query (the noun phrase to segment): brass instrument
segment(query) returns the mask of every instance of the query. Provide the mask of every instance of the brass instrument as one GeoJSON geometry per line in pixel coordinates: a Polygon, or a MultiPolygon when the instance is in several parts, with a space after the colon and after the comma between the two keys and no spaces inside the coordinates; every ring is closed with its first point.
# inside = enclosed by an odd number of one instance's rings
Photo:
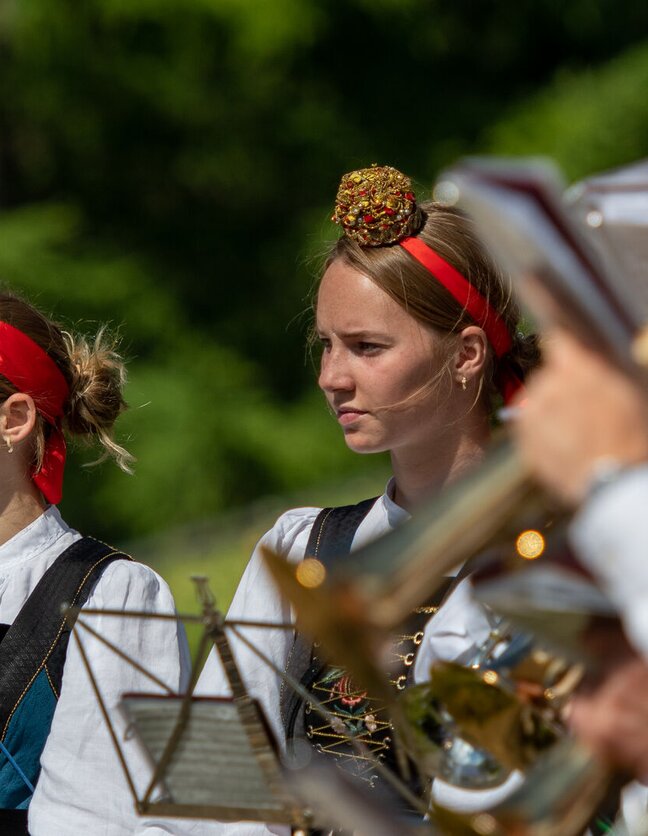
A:
{"type": "Polygon", "coordinates": [[[432,667],[430,681],[409,688],[401,697],[408,726],[406,739],[424,762],[433,765],[432,773],[455,785],[470,788],[490,785],[485,782],[461,781],[461,774],[443,774],[444,760],[455,748],[458,739],[464,751],[467,744],[490,753],[493,764],[486,762],[483,767],[492,772],[494,766],[505,770],[505,776],[514,770],[525,770],[562,736],[562,727],[558,717],[560,702],[553,690],[560,690],[563,680],[573,678],[573,666],[536,649],[530,636],[518,633],[507,639],[508,647],[499,657],[494,658],[485,653],[483,662],[466,665],[442,661],[432,667]]]}
{"type": "Polygon", "coordinates": [[[583,833],[595,810],[608,793],[611,777],[609,768],[593,757],[592,753],[572,740],[564,739],[550,749],[529,768],[524,782],[508,799],[489,810],[472,814],[462,814],[435,807],[432,816],[438,827],[451,836],[578,836],[583,833]]]}
{"type": "Polygon", "coordinates": [[[537,488],[510,442],[504,439],[489,452],[479,468],[453,484],[441,494],[419,508],[408,524],[353,552],[328,577],[324,567],[311,560],[297,566],[287,566],[284,559],[265,550],[270,572],[282,591],[294,605],[299,625],[313,635],[361,681],[368,685],[357,665],[365,664],[347,650],[359,642],[358,633],[366,632],[369,645],[379,644],[377,636],[384,636],[408,617],[415,608],[431,596],[445,577],[468,559],[490,547],[501,546],[513,559],[517,553],[511,545],[522,530],[546,527],[547,520],[555,521],[559,513],[554,503],[537,488]],[[312,577],[306,577],[309,565],[314,570],[312,577]]]}
{"type": "MultiPolygon", "coordinates": [[[[463,789],[486,789],[500,786],[520,764],[489,745],[492,737],[498,735],[502,729],[496,720],[493,728],[492,719],[497,713],[492,698],[493,692],[489,692],[490,700],[480,700],[472,717],[480,716],[480,722],[485,716],[495,735],[471,735],[470,725],[454,703],[447,700],[442,687],[442,676],[438,675],[428,682],[408,687],[400,696],[404,722],[401,731],[407,750],[424,774],[463,789]]],[[[524,645],[523,653],[527,653],[528,637],[519,634],[511,638],[502,629],[496,629],[472,657],[467,668],[462,664],[441,663],[433,668],[433,674],[449,668],[456,674],[450,688],[454,691],[461,690],[458,680],[464,673],[481,681],[482,665],[490,659],[500,644],[507,643],[510,647],[524,645]]],[[[517,715],[510,718],[512,724],[518,719],[517,715]]],[[[492,675],[492,671],[487,671],[485,675],[492,675]]],[[[476,696],[471,692],[469,700],[476,696]]]]}
{"type": "Polygon", "coordinates": [[[517,770],[525,774],[524,782],[504,801],[489,809],[474,813],[458,813],[434,803],[432,819],[440,830],[454,836],[580,836],[591,820],[595,811],[620,785],[609,767],[575,741],[565,738],[559,712],[584,674],[584,667],[539,650],[529,636],[517,633],[500,656],[484,660],[485,667],[467,667],[454,663],[439,663],[433,666],[430,681],[410,688],[401,697],[408,731],[403,733],[410,749],[431,772],[458,786],[488,786],[487,780],[498,764],[510,771],[517,770]],[[492,754],[492,760],[477,759],[467,752],[483,783],[463,783],[448,773],[444,759],[453,753],[459,741],[459,766],[465,766],[467,744],[492,754]]]}

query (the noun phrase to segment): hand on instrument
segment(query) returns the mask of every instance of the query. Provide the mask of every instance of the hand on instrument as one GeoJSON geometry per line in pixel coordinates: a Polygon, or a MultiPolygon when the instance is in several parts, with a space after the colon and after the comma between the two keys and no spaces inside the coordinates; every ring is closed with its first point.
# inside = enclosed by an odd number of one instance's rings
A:
{"type": "Polygon", "coordinates": [[[598,471],[611,465],[623,467],[648,461],[648,398],[638,385],[598,353],[591,350],[563,330],[555,330],[543,345],[544,365],[532,378],[527,388],[525,404],[513,428],[522,455],[540,482],[553,493],[568,504],[576,505],[581,502],[598,471]]]}
{"type": "Polygon", "coordinates": [[[586,694],[577,694],[572,700],[568,713],[569,726],[580,739],[613,764],[623,769],[644,782],[648,782],[648,662],[636,657],[618,668],[599,685],[598,689],[586,694]]]}

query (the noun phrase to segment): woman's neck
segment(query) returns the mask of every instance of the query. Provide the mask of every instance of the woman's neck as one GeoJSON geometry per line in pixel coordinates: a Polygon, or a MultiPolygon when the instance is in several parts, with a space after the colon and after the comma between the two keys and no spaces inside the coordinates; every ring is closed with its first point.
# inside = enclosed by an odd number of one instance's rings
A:
{"type": "Polygon", "coordinates": [[[39,492],[30,485],[27,489],[8,492],[0,491],[0,544],[1,546],[44,513],[45,504],[39,492]]]}
{"type": "Polygon", "coordinates": [[[459,428],[449,428],[448,432],[424,448],[400,448],[391,452],[391,459],[395,483],[394,501],[401,507],[411,512],[417,505],[441,490],[478,464],[483,459],[490,440],[490,431],[487,422],[481,422],[466,431],[459,428]]]}

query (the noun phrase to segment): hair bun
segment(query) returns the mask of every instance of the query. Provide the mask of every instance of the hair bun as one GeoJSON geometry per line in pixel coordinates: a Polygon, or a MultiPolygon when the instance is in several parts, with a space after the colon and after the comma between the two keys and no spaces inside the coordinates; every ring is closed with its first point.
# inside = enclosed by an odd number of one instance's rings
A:
{"type": "Polygon", "coordinates": [[[70,396],[66,413],[66,423],[70,432],[76,435],[96,438],[104,448],[104,458],[111,455],[122,469],[129,472],[133,457],[112,438],[112,429],[117,417],[127,408],[122,394],[126,379],[125,367],[116,349],[116,342],[107,336],[105,329],[100,329],[92,344],[82,337],[76,337],[64,332],[72,377],[70,396]]]}
{"type": "Polygon", "coordinates": [[[516,368],[523,379],[539,364],[541,358],[541,354],[538,335],[535,333],[525,334],[520,331],[516,331],[513,335],[512,346],[508,356],[516,368]]]}
{"type": "Polygon", "coordinates": [[[395,243],[417,232],[421,225],[421,214],[417,209],[415,196],[412,190],[411,179],[391,166],[374,166],[350,172],[342,177],[338,190],[332,220],[341,226],[345,234],[362,246],[381,246],[395,243]]]}

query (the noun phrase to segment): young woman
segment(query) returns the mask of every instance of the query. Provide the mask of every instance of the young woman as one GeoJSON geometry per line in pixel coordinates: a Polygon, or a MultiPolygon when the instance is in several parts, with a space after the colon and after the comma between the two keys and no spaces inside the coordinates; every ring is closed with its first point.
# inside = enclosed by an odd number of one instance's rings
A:
{"type": "MultiPolygon", "coordinates": [[[[91,343],[72,337],[22,299],[0,291],[0,620],[2,627],[0,653],[0,833],[28,833],[38,836],[115,835],[149,832],[146,821],[139,821],[76,641],[70,635],[60,609],[65,602],[100,609],[144,610],[153,613],[174,613],[174,603],[167,585],[151,570],[93,538],[83,538],[63,521],[55,505],[61,500],[66,450],[65,434],[99,443],[104,456],[110,456],[126,471],[131,457],[112,437],[113,424],[125,407],[122,392],[125,376],[123,364],[102,331],[91,343]]],[[[188,663],[184,637],[173,621],[86,617],[94,629],[177,691],[184,683],[188,663]]],[[[151,682],[89,634],[80,633],[106,705],[113,710],[123,692],[155,689],[151,682]]],[[[132,743],[122,741],[131,768],[143,784],[148,774],[132,743]]]]}
{"type": "MultiPolygon", "coordinates": [[[[429,201],[417,206],[408,178],[391,167],[372,167],[343,176],[333,218],[344,230],[327,259],[316,300],[315,336],[322,348],[319,384],[349,448],[359,453],[389,452],[393,473],[384,494],[355,513],[350,547],[355,549],[406,521],[420,502],[452,482],[481,460],[488,445],[494,405],[518,392],[527,367],[537,359],[536,339],[518,334],[519,312],[506,286],[478,242],[468,220],[457,211],[429,201]]],[[[394,680],[399,688],[414,671],[414,679],[426,679],[432,660],[466,657],[486,639],[492,627],[486,612],[471,603],[466,583],[458,582],[439,610],[421,629],[402,637],[398,650],[406,669],[394,680]]],[[[343,672],[330,667],[308,685],[377,755],[387,757],[388,722],[368,696],[355,691],[343,672]]],[[[238,587],[229,615],[278,622],[291,620],[290,606],[275,590],[257,547],[238,587]]],[[[259,543],[297,562],[310,552],[331,519],[318,508],[299,508],[283,514],[259,543]]],[[[245,645],[233,639],[236,655],[250,692],[261,701],[280,741],[293,720],[281,713],[282,683],[245,645]]],[[[246,635],[282,670],[289,664],[294,637],[285,631],[254,631],[246,635]]],[[[312,744],[343,761],[349,757],[334,741],[340,730],[300,716],[312,744]]],[[[213,691],[223,689],[218,666],[211,664],[204,670],[202,688],[213,691]]],[[[493,802],[479,791],[473,801],[477,807],[493,802]]],[[[439,800],[453,802],[452,786],[439,800]]]]}

